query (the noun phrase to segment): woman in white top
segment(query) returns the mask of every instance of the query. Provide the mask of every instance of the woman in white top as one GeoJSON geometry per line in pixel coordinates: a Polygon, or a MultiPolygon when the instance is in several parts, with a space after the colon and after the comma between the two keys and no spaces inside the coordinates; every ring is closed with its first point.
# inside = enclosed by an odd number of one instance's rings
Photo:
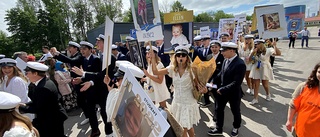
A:
{"type": "Polygon", "coordinates": [[[240,37],[245,39],[245,41],[242,46],[240,44],[238,51],[240,58],[243,59],[246,65],[246,70],[245,77],[247,84],[248,88],[246,92],[251,95],[255,94],[254,93],[254,88],[253,84],[254,84],[252,79],[250,78],[249,77],[250,72],[252,67],[252,63],[249,58],[250,58],[250,53],[252,52],[254,45],[254,40],[253,42],[254,36],[252,35],[245,35],[244,37],[240,37]]]}
{"type": "Polygon", "coordinates": [[[265,41],[260,39],[256,39],[255,42],[255,48],[251,54],[250,57],[250,61],[253,61],[254,64],[253,64],[249,77],[253,79],[254,85],[254,98],[250,103],[250,104],[254,104],[258,103],[258,97],[260,82],[261,79],[262,83],[262,84],[266,92],[266,100],[269,101],[271,100],[271,96],[269,90],[269,80],[273,80],[274,78],[273,71],[269,60],[271,55],[279,56],[281,54],[280,50],[276,47],[276,42],[273,43],[275,49],[271,48],[266,48],[264,44],[266,42],[265,41]]]}
{"type": "MultiPolygon", "coordinates": [[[[30,101],[30,99],[28,96],[28,82],[27,78],[23,75],[21,71],[16,65],[17,62],[14,60],[10,58],[4,58],[0,60],[0,69],[1,67],[0,76],[0,82],[1,86],[0,91],[4,91],[5,92],[10,93],[17,96],[21,99],[21,103],[26,103],[30,101]]],[[[22,114],[30,118],[30,120],[33,120],[34,118],[34,114],[26,113],[27,114],[22,114]]]]}
{"type": "MultiPolygon", "coordinates": [[[[189,56],[188,57],[189,47],[187,46],[177,46],[175,49],[175,53],[169,66],[165,68],[158,70],[157,67],[157,63],[155,59],[156,58],[152,58],[152,69],[154,75],[163,75],[167,74],[172,77],[174,89],[174,97],[172,102],[172,106],[170,110],[175,118],[181,125],[184,128],[183,137],[187,137],[189,134],[189,137],[194,137],[194,130],[193,126],[197,124],[200,120],[200,116],[199,105],[198,106],[197,101],[193,96],[192,92],[193,88],[193,79],[191,79],[191,75],[193,75],[191,68],[191,60],[189,56]]],[[[197,84],[198,89],[203,93],[207,92],[207,88],[197,84]]],[[[151,57],[153,57],[154,53],[150,51],[151,57]]]]}
{"type": "Polygon", "coordinates": [[[31,121],[26,117],[18,113],[15,109],[19,104],[21,101],[21,99],[15,95],[4,92],[0,92],[0,137],[39,137],[39,133],[38,132],[32,125],[31,121]]]}
{"type": "Polygon", "coordinates": [[[155,54],[154,53],[152,57],[151,56],[149,52],[150,50],[150,46],[147,46],[146,49],[147,54],[146,55],[146,59],[148,63],[148,65],[147,70],[144,70],[146,77],[142,79],[142,80],[146,82],[144,87],[146,91],[149,91],[147,93],[152,100],[155,104],[159,103],[161,107],[167,108],[166,107],[166,100],[170,98],[170,94],[166,85],[164,75],[154,75],[152,71],[151,57],[152,58],[155,58],[157,64],[157,69],[163,69],[164,67],[165,66],[161,63],[160,58],[157,53],[158,53],[158,48],[157,48],[154,46],[152,46],[152,50],[153,50],[155,54]]]}

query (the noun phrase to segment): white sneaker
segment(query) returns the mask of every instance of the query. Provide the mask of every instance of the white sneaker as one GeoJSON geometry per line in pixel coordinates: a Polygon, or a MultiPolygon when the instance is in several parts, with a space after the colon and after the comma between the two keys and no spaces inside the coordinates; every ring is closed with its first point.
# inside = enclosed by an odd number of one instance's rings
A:
{"type": "Polygon", "coordinates": [[[89,123],[89,118],[87,118],[83,120],[80,124],[81,126],[86,124],[89,123]]]}
{"type": "Polygon", "coordinates": [[[115,137],[113,133],[112,133],[108,135],[105,136],[108,137],[115,137]]]}
{"type": "Polygon", "coordinates": [[[254,94],[254,90],[249,88],[248,89],[246,92],[250,95],[253,95],[254,94]]]}
{"type": "Polygon", "coordinates": [[[267,95],[266,94],[266,99],[267,101],[271,101],[271,94],[267,95]]]}
{"type": "Polygon", "coordinates": [[[100,110],[101,112],[100,108],[97,108],[96,113],[97,118],[99,121],[100,117],[100,110]]]}
{"type": "Polygon", "coordinates": [[[254,99],[249,103],[249,104],[253,105],[258,103],[258,100],[254,99]]]}

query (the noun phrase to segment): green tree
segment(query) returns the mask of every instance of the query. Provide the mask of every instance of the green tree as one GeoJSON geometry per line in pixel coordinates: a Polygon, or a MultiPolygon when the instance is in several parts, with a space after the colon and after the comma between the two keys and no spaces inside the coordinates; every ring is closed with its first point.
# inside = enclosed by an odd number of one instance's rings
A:
{"type": "Polygon", "coordinates": [[[213,22],[214,21],[215,22],[219,22],[220,19],[227,18],[234,18],[234,15],[232,14],[227,14],[223,12],[225,11],[221,10],[219,10],[215,12],[210,13],[213,14],[214,18],[213,22]]]}
{"type": "Polygon", "coordinates": [[[13,43],[11,38],[7,36],[7,35],[4,31],[0,30],[0,53],[6,55],[6,57],[10,57],[12,56],[14,52],[12,46],[13,44],[11,43],[13,43]]]}
{"type": "Polygon", "coordinates": [[[205,12],[204,12],[200,14],[198,14],[198,15],[194,17],[194,22],[213,22],[213,18],[209,13],[205,12]]]}
{"type": "Polygon", "coordinates": [[[246,15],[246,20],[249,20],[247,21],[252,20],[252,15],[246,15]]]}
{"type": "Polygon", "coordinates": [[[187,11],[187,10],[182,4],[182,3],[177,0],[172,4],[170,12],[176,12],[183,11],[187,11]]]}
{"type": "Polygon", "coordinates": [[[123,20],[121,21],[126,22],[133,22],[132,11],[131,13],[131,8],[130,8],[124,12],[123,16],[123,20]]]}

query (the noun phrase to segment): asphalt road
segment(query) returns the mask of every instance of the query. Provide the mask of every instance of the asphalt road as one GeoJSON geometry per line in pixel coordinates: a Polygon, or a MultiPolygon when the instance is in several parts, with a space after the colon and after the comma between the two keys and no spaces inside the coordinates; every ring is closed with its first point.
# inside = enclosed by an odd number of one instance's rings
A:
{"type": "MultiPolygon", "coordinates": [[[[243,97],[241,105],[242,121],[242,125],[239,131],[239,137],[283,137],[292,136],[291,133],[286,130],[285,124],[287,116],[288,103],[290,100],[292,93],[298,84],[306,80],[310,73],[316,63],[320,62],[319,54],[320,48],[320,43],[319,39],[311,39],[309,42],[309,48],[301,48],[300,43],[300,39],[296,41],[295,49],[289,49],[287,40],[278,41],[278,46],[282,53],[282,55],[276,57],[274,68],[275,81],[270,81],[270,89],[272,96],[272,102],[265,101],[265,91],[260,84],[259,104],[251,105],[249,103],[253,98],[253,96],[247,95],[243,97]]],[[[89,124],[80,127],[80,123],[84,118],[81,114],[80,110],[77,110],[70,113],[69,119],[65,123],[65,133],[71,137],[85,137],[90,135],[91,130],[89,124]]],[[[207,137],[208,127],[212,121],[213,104],[209,108],[200,108],[201,118],[200,122],[195,128],[196,137],[207,137]]],[[[232,129],[233,116],[228,105],[225,110],[224,136],[229,137],[232,129]]],[[[99,127],[102,133],[101,137],[106,135],[103,133],[104,125],[100,117],[99,123],[100,123],[99,127]]],[[[244,81],[243,90],[248,89],[244,81]]]]}

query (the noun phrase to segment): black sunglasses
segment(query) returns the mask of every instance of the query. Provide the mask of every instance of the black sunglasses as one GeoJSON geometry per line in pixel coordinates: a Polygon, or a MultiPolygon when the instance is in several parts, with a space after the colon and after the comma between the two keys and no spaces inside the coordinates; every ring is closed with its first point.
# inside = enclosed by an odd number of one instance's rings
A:
{"type": "Polygon", "coordinates": [[[176,57],[182,57],[180,56],[185,57],[188,55],[184,53],[178,53],[177,52],[176,57]]]}

